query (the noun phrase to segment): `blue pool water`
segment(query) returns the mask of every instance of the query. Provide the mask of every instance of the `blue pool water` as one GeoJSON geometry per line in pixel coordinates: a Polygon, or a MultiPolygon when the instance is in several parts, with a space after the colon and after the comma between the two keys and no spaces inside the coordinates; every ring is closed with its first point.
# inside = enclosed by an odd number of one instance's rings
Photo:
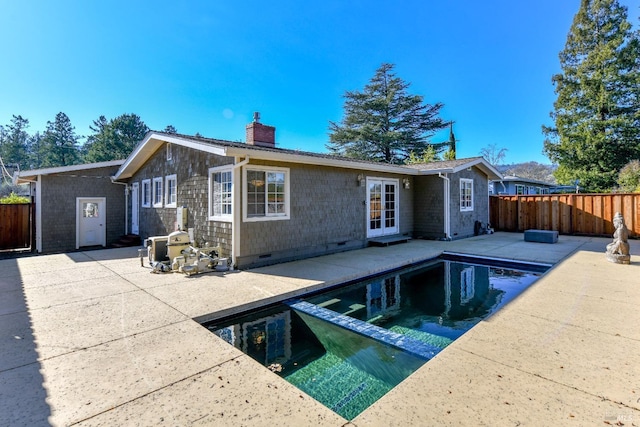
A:
{"type": "Polygon", "coordinates": [[[244,352],[346,419],[351,420],[477,323],[498,310],[536,280],[541,273],[522,269],[483,265],[477,262],[444,260],[440,259],[374,277],[257,311],[205,324],[207,328],[244,352]]]}

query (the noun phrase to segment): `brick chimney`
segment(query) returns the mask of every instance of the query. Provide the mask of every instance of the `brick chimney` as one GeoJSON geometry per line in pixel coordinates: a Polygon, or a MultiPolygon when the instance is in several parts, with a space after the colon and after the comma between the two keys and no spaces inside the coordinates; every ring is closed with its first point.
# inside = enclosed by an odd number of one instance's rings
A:
{"type": "Polygon", "coordinates": [[[259,122],[260,118],[259,112],[255,112],[254,115],[253,122],[247,125],[246,126],[246,143],[250,145],[272,148],[275,148],[275,127],[264,125],[259,122]]]}

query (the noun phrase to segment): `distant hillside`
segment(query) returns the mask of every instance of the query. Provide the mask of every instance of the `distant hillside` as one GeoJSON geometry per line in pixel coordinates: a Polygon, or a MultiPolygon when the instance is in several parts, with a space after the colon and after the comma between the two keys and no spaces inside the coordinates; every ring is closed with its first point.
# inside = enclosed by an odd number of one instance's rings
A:
{"type": "Polygon", "coordinates": [[[556,180],[553,173],[557,167],[557,165],[543,164],[533,161],[529,162],[495,166],[503,175],[514,175],[520,177],[532,179],[547,182],[551,184],[556,184],[556,180]]]}

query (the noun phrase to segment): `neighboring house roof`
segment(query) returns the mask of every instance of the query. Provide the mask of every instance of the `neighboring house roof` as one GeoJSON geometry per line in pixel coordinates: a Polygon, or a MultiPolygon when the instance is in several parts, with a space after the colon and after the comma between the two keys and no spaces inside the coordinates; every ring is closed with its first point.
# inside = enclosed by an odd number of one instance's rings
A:
{"type": "Polygon", "coordinates": [[[121,166],[126,160],[114,160],[112,161],[65,166],[48,168],[29,170],[22,171],[14,173],[13,182],[16,184],[21,184],[33,181],[40,175],[48,175],[62,173],[77,172],[85,170],[109,167],[121,166]]]}
{"type": "Polygon", "coordinates": [[[485,172],[490,180],[498,180],[502,178],[502,176],[498,170],[494,168],[491,164],[482,157],[473,157],[471,158],[467,158],[444,161],[440,161],[408,165],[406,167],[420,170],[421,174],[455,173],[459,172],[465,169],[475,166],[485,172]]]}
{"type": "Polygon", "coordinates": [[[528,178],[520,177],[513,175],[507,175],[498,181],[509,182],[520,182],[530,184],[542,185],[552,187],[556,185],[557,184],[554,184],[538,180],[528,178]]]}
{"type": "Polygon", "coordinates": [[[289,149],[262,147],[244,143],[177,134],[170,134],[154,131],[150,131],[124,162],[115,176],[116,181],[129,178],[165,143],[169,143],[190,148],[217,155],[224,156],[307,164],[374,171],[383,172],[400,173],[410,175],[435,174],[439,172],[454,172],[473,166],[478,166],[492,179],[499,179],[502,175],[482,158],[464,159],[455,162],[461,162],[459,166],[440,167],[451,162],[439,162],[416,165],[399,165],[361,160],[327,154],[315,153],[289,149]]]}

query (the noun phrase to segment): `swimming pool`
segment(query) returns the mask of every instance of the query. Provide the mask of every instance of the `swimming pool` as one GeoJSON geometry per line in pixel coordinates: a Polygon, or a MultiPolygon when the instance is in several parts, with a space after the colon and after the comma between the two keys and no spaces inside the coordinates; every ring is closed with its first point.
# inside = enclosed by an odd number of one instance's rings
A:
{"type": "Polygon", "coordinates": [[[207,322],[205,327],[348,420],[352,419],[476,324],[499,309],[538,279],[545,266],[499,264],[492,266],[485,260],[459,258],[438,259],[344,285],[231,318],[207,322]]]}

